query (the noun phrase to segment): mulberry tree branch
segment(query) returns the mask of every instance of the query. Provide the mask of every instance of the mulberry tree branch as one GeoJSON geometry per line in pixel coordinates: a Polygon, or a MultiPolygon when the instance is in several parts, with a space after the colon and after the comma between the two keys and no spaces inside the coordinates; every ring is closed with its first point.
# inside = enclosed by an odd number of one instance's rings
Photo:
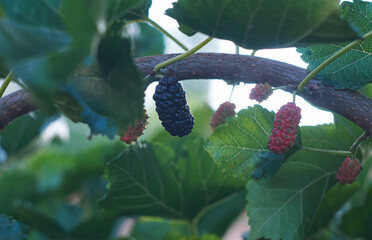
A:
{"type": "MultiPolygon", "coordinates": [[[[268,59],[251,56],[232,54],[204,53],[196,53],[188,58],[173,64],[168,68],[174,72],[177,79],[181,80],[196,79],[219,79],[228,80],[232,82],[255,83],[263,83],[267,82],[272,86],[276,87],[285,85],[290,86],[286,91],[290,92],[296,89],[300,83],[308,74],[307,70],[288,64],[268,59]]],[[[372,99],[369,98],[355,91],[347,90],[339,90],[323,85],[319,80],[313,80],[306,85],[305,89],[298,94],[315,106],[327,109],[343,116],[350,120],[365,130],[369,136],[372,136],[372,99]]],[[[29,96],[23,91],[19,91],[8,96],[4,97],[0,100],[0,129],[7,125],[11,120],[36,108],[30,101],[29,96]]],[[[164,54],[166,55],[149,56],[136,59],[136,63],[143,76],[147,75],[157,64],[164,61],[177,56],[177,54],[164,54]]]]}
{"type": "Polygon", "coordinates": [[[37,109],[36,105],[32,103],[30,95],[25,91],[23,90],[19,90],[0,99],[0,130],[4,128],[7,124],[16,118],[23,115],[33,111],[37,109]]]}

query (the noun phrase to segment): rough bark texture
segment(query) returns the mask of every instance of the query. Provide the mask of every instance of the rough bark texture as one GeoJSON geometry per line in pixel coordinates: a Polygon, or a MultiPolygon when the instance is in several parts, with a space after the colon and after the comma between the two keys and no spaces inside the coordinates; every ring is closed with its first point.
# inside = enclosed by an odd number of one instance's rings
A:
{"type": "Polygon", "coordinates": [[[16,118],[23,115],[35,110],[37,107],[33,104],[29,95],[26,91],[22,90],[19,90],[0,99],[0,130],[4,128],[7,124],[16,118]]]}
{"type": "MultiPolygon", "coordinates": [[[[174,71],[178,80],[197,79],[222,79],[234,82],[255,83],[263,83],[267,82],[272,86],[280,86],[287,85],[291,86],[287,91],[292,92],[297,86],[308,74],[307,70],[288,64],[272,60],[250,56],[230,54],[204,53],[197,53],[186,59],[176,63],[168,68],[174,71]]],[[[345,117],[358,125],[362,128],[372,137],[372,99],[369,98],[355,91],[347,90],[339,90],[323,85],[320,81],[312,80],[303,91],[298,94],[314,105],[320,107],[333,111],[345,117]]],[[[0,100],[0,128],[2,128],[12,120],[17,117],[35,109],[30,102],[29,97],[24,91],[15,93],[0,100]]],[[[136,59],[136,64],[144,76],[152,70],[155,65],[177,55],[173,54],[165,54],[167,55],[150,56],[136,59]]]]}

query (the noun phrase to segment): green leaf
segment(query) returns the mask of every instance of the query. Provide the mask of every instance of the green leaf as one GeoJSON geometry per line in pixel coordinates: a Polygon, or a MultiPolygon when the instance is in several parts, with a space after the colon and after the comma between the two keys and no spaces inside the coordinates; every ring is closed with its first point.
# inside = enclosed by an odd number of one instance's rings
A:
{"type": "MultiPolygon", "coordinates": [[[[28,147],[33,141],[39,137],[39,135],[43,129],[53,118],[47,116],[39,111],[37,111],[31,115],[26,115],[19,118],[13,121],[2,130],[0,132],[0,145],[6,152],[9,157],[15,156],[20,153],[28,147]]],[[[34,148],[30,150],[35,150],[34,148]]]]}
{"type": "MultiPolygon", "coordinates": [[[[102,137],[97,137],[91,140],[86,139],[87,134],[86,131],[77,133],[71,132],[71,141],[59,144],[57,143],[47,147],[28,158],[27,166],[25,166],[26,170],[32,174],[36,179],[37,192],[45,193],[51,191],[62,188],[66,188],[66,192],[71,191],[79,186],[81,180],[87,178],[94,176],[101,176],[103,173],[103,169],[107,161],[118,154],[122,149],[121,143],[117,141],[114,142],[102,137]],[[105,148],[105,152],[101,150],[105,148]]],[[[75,128],[83,128],[82,124],[76,124],[75,128]]]]}
{"type": "Polygon", "coordinates": [[[237,117],[228,119],[227,120],[226,124],[219,126],[209,138],[205,146],[206,150],[210,153],[217,165],[229,174],[241,177],[250,178],[253,170],[262,162],[260,154],[270,152],[267,145],[268,140],[271,133],[273,121],[276,113],[267,111],[259,105],[255,105],[239,112],[237,117]]]}
{"type": "MultiPolygon", "coordinates": [[[[68,78],[77,68],[94,47],[97,32],[96,23],[101,16],[96,11],[102,9],[99,4],[103,0],[95,0],[88,3],[82,0],[65,0],[60,5],[59,1],[38,1],[32,9],[38,8],[38,11],[28,11],[27,4],[23,5],[24,1],[14,1],[9,11],[13,17],[1,20],[3,25],[1,34],[3,42],[0,42],[0,49],[7,49],[0,53],[0,58],[7,62],[9,67],[14,68],[17,74],[27,85],[32,91],[45,100],[50,100],[50,96],[54,94],[68,78]],[[60,18],[63,23],[63,29],[58,29],[52,24],[60,18]],[[14,16],[14,11],[21,11],[17,16],[14,16]],[[28,15],[22,18],[18,15],[28,15]],[[49,22],[54,26],[48,25],[49,22]]],[[[26,1],[32,4],[36,1],[26,1]]]]}
{"type": "MultiPolygon", "coordinates": [[[[148,16],[149,10],[150,6],[151,8],[152,0],[140,0],[142,1],[135,0],[131,0],[131,1],[136,3],[136,7],[131,9],[131,10],[124,15],[123,18],[127,20],[131,20],[142,19],[148,16]]],[[[127,4],[128,0],[124,0],[124,4],[127,4]]]]}
{"type": "Polygon", "coordinates": [[[23,219],[31,228],[40,230],[42,232],[53,239],[57,239],[66,238],[67,234],[66,233],[57,222],[56,222],[51,218],[45,215],[41,212],[35,209],[32,205],[28,204],[24,204],[22,203],[17,205],[17,207],[13,209],[13,214],[19,218],[23,219]]]}
{"type": "Polygon", "coordinates": [[[0,193],[2,197],[0,199],[0,212],[8,214],[13,206],[15,199],[30,199],[34,198],[38,196],[38,192],[36,186],[36,181],[35,176],[28,172],[13,169],[10,171],[6,171],[1,175],[0,182],[0,193]]]}
{"type": "Polygon", "coordinates": [[[94,217],[87,220],[80,224],[72,230],[69,234],[69,236],[73,239],[109,239],[110,235],[112,235],[112,233],[116,224],[117,224],[118,219],[119,218],[106,215],[104,215],[100,214],[100,215],[94,217]]]}
{"type": "MultiPolygon", "coordinates": [[[[350,88],[348,89],[357,90],[364,86],[365,84],[372,83],[372,67],[368,67],[372,65],[372,40],[371,38],[364,41],[338,58],[322,70],[315,78],[322,79],[325,84],[341,89],[350,88]]],[[[352,23],[353,27],[363,34],[365,34],[372,30],[372,21],[370,15],[372,15],[372,3],[356,0],[353,2],[342,2],[342,16],[352,23]]],[[[303,55],[301,57],[305,62],[309,63],[308,69],[313,70],[338,51],[345,47],[349,42],[344,43],[336,43],[324,44],[301,48],[296,50],[303,55]]]]}
{"type": "Polygon", "coordinates": [[[1,0],[0,2],[7,17],[13,21],[26,25],[33,26],[41,26],[52,29],[63,29],[63,21],[61,13],[59,10],[63,0],[47,0],[49,1],[41,0],[1,0]]]}
{"type": "Polygon", "coordinates": [[[343,18],[351,24],[356,31],[358,31],[361,36],[365,34],[370,31],[372,27],[371,26],[372,22],[370,16],[372,9],[372,5],[370,1],[357,0],[353,0],[353,2],[342,2],[341,7],[342,7],[341,16],[343,18]]]}
{"type": "Polygon", "coordinates": [[[42,26],[29,26],[14,22],[8,19],[0,19],[0,57],[7,67],[20,67],[28,61],[34,61],[31,59],[36,58],[41,62],[43,58],[47,58],[48,54],[53,53],[68,45],[71,41],[71,39],[65,32],[54,29],[48,29],[42,26]]]}
{"type": "Polygon", "coordinates": [[[6,63],[0,58],[0,77],[2,78],[6,78],[6,77],[10,71],[10,69],[7,65],[6,67],[6,63]]]}
{"type": "Polygon", "coordinates": [[[352,137],[356,140],[364,131],[357,125],[339,114],[333,113],[334,117],[334,122],[337,128],[345,131],[352,137]]]}
{"type": "MultiPolygon", "coordinates": [[[[117,134],[120,135],[131,125],[135,125],[137,119],[143,117],[143,104],[144,98],[143,83],[139,77],[137,69],[128,64],[124,67],[120,69],[121,64],[118,64],[105,79],[94,77],[77,76],[71,79],[68,91],[77,101],[82,110],[78,109],[78,114],[80,114],[80,121],[88,124],[91,129],[92,134],[102,134],[112,138],[117,134]]],[[[65,108],[65,104],[60,106],[65,108]]]]}
{"type": "Polygon", "coordinates": [[[359,36],[349,27],[348,23],[340,19],[337,13],[339,6],[339,0],[312,0],[292,1],[286,0],[278,1],[262,0],[264,1],[248,0],[233,0],[229,1],[223,0],[202,0],[198,1],[190,0],[178,0],[174,5],[172,9],[168,9],[166,13],[177,20],[179,24],[188,28],[187,33],[191,33],[190,28],[208,35],[219,38],[230,40],[242,47],[250,49],[276,48],[307,45],[322,42],[328,42],[343,41],[353,39],[359,36]]]}
{"type": "Polygon", "coordinates": [[[116,90],[129,97],[134,97],[141,98],[142,105],[144,96],[143,92],[144,88],[141,76],[131,56],[131,45],[129,40],[116,35],[117,36],[107,36],[101,40],[98,50],[98,60],[103,76],[110,86],[116,90]]]}
{"type": "Polygon", "coordinates": [[[228,229],[232,223],[242,212],[246,203],[245,199],[246,191],[242,191],[231,195],[224,199],[223,199],[207,208],[198,221],[197,225],[199,234],[209,233],[213,233],[218,236],[222,237],[228,229]]]}
{"type": "Polygon", "coordinates": [[[367,200],[364,205],[358,207],[354,207],[343,216],[342,221],[339,228],[342,232],[353,238],[363,238],[370,239],[372,236],[372,223],[370,220],[372,217],[372,188],[369,188],[367,195],[367,200]]]}
{"type": "Polygon", "coordinates": [[[256,179],[260,179],[260,178],[264,177],[268,179],[273,177],[277,172],[282,164],[292,155],[296,152],[301,149],[302,145],[301,130],[302,129],[298,128],[297,133],[296,139],[294,143],[294,146],[285,153],[278,155],[270,151],[268,152],[261,152],[259,155],[260,161],[256,164],[256,168],[252,174],[252,177],[256,179]]]}
{"type": "Polygon", "coordinates": [[[112,138],[116,135],[122,135],[129,126],[135,125],[137,120],[143,116],[144,90],[144,86],[141,75],[136,66],[131,56],[131,45],[129,40],[121,37],[121,31],[117,33],[117,27],[122,28],[121,24],[119,23],[113,26],[101,40],[98,47],[97,59],[100,69],[100,74],[95,73],[92,75],[87,68],[88,76],[84,73],[71,77],[69,82],[64,91],[53,99],[66,115],[73,120],[80,122],[87,123],[91,129],[91,135],[102,134],[112,138]]]}
{"type": "Polygon", "coordinates": [[[111,0],[107,1],[108,6],[107,9],[107,16],[109,16],[110,23],[111,22],[113,22],[121,18],[128,20],[131,20],[140,19],[144,16],[148,16],[148,11],[151,5],[152,1],[150,0],[111,0]]]}
{"type": "MultiPolygon", "coordinates": [[[[326,193],[336,182],[335,175],[344,158],[343,156],[333,155],[318,152],[298,151],[287,160],[281,167],[278,173],[271,180],[249,181],[247,187],[248,192],[247,197],[248,202],[247,209],[250,220],[251,232],[250,239],[258,239],[262,237],[266,238],[287,240],[294,239],[304,239],[308,233],[326,193]]],[[[344,150],[348,149],[354,140],[345,129],[338,129],[331,125],[325,125],[314,127],[301,127],[301,132],[304,146],[308,147],[324,149],[344,150]]]]}
{"type": "Polygon", "coordinates": [[[27,238],[27,235],[24,233],[28,230],[27,226],[12,219],[12,218],[2,214],[0,216],[0,239],[8,240],[22,240],[27,238]]]}
{"type": "Polygon", "coordinates": [[[0,183],[0,212],[6,213],[12,210],[15,202],[14,199],[19,199],[25,201],[43,201],[51,193],[55,193],[59,197],[64,196],[80,188],[83,180],[103,175],[103,169],[107,161],[115,156],[122,151],[123,145],[118,141],[114,142],[102,137],[96,137],[91,140],[87,140],[88,130],[81,124],[74,124],[70,133],[71,138],[70,142],[56,143],[51,144],[23,159],[18,159],[17,164],[9,164],[7,169],[1,174],[0,183]]]}
{"type": "MultiPolygon", "coordinates": [[[[99,40],[105,31],[110,28],[113,23],[112,16],[106,13],[114,10],[124,14],[131,9],[140,5],[143,1],[115,1],[93,0],[88,2],[84,0],[65,0],[61,3],[58,1],[48,2],[40,0],[36,3],[40,5],[39,11],[46,9],[50,11],[43,14],[38,15],[38,11],[27,11],[26,6],[19,6],[22,1],[15,1],[9,11],[14,10],[21,11],[21,13],[11,19],[5,19],[3,20],[7,25],[1,28],[4,42],[0,42],[0,49],[5,49],[2,55],[0,51],[0,58],[6,60],[9,65],[16,70],[17,73],[34,92],[47,99],[57,91],[58,92],[69,76],[73,73],[80,67],[85,67],[90,65],[94,59],[97,49],[99,40]],[[54,22],[55,17],[63,20],[63,31],[58,31],[45,23],[54,22]],[[25,15],[30,14],[28,17],[20,18],[20,14],[25,15]],[[17,62],[11,60],[16,58],[17,62]]],[[[31,9],[37,8],[37,5],[31,9]]]]}
{"type": "Polygon", "coordinates": [[[317,214],[307,234],[309,236],[310,236],[328,227],[329,223],[336,214],[352,196],[359,188],[359,183],[355,181],[352,185],[348,185],[344,186],[339,184],[332,188],[325,194],[324,198],[321,203],[317,214]]]}
{"type": "Polygon", "coordinates": [[[361,87],[360,92],[370,98],[372,98],[372,84],[369,84],[365,85],[362,89],[361,87]]]}
{"type": "Polygon", "coordinates": [[[140,32],[138,35],[132,37],[132,46],[133,44],[132,51],[134,56],[137,57],[141,57],[146,56],[163,54],[165,49],[165,45],[164,38],[163,34],[153,27],[145,23],[141,23],[139,24],[138,24],[140,32]]]}
{"type": "Polygon", "coordinates": [[[192,236],[180,238],[180,240],[220,240],[222,239],[217,236],[213,234],[205,234],[200,237],[196,236],[192,236]]]}
{"type": "Polygon", "coordinates": [[[137,240],[146,240],[150,239],[154,240],[179,239],[184,236],[188,236],[190,231],[189,225],[186,221],[176,220],[168,220],[163,218],[147,217],[140,217],[137,221],[132,231],[131,236],[137,240]]]}
{"type": "Polygon", "coordinates": [[[212,204],[232,194],[242,188],[240,183],[223,175],[216,167],[206,151],[203,150],[203,139],[196,139],[185,144],[183,155],[175,156],[173,150],[164,146],[159,144],[141,143],[129,147],[120,155],[115,159],[110,162],[106,171],[106,177],[109,184],[107,194],[99,205],[124,215],[145,215],[166,217],[186,219],[191,221],[200,211],[212,204]]]}

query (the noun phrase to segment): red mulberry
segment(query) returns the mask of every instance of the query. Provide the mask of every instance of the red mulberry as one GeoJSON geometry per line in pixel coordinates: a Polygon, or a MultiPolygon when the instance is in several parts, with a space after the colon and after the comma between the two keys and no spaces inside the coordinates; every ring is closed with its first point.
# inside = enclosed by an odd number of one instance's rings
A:
{"type": "Polygon", "coordinates": [[[156,104],[156,110],[164,128],[173,136],[177,136],[182,137],[189,134],[192,131],[194,123],[194,117],[191,115],[189,107],[186,101],[185,92],[182,87],[180,83],[173,77],[163,77],[159,82],[156,88],[153,98],[156,104]]]}
{"type": "Polygon", "coordinates": [[[272,87],[267,83],[263,84],[258,84],[252,89],[250,94],[249,97],[250,99],[255,100],[259,102],[261,102],[267,99],[273,92],[272,87]]]}
{"type": "Polygon", "coordinates": [[[294,104],[290,102],[282,106],[276,114],[273,128],[271,136],[270,134],[268,145],[270,150],[276,154],[281,154],[289,150],[294,144],[296,138],[297,130],[301,117],[301,109],[294,104]]]}
{"type": "Polygon", "coordinates": [[[226,118],[237,115],[236,114],[235,110],[236,106],[232,103],[228,102],[224,102],[226,103],[221,104],[217,110],[213,115],[211,118],[210,123],[210,125],[213,131],[220,125],[226,122],[226,118]]]}
{"type": "Polygon", "coordinates": [[[124,135],[125,136],[120,137],[120,140],[125,143],[128,144],[130,144],[137,141],[138,137],[139,137],[142,135],[146,125],[148,124],[148,119],[149,117],[145,109],[145,112],[144,117],[140,120],[138,122],[136,126],[134,127],[129,127],[124,135]]]}
{"type": "Polygon", "coordinates": [[[348,184],[350,184],[356,180],[362,169],[362,167],[359,162],[357,158],[350,159],[352,158],[348,157],[343,161],[343,162],[339,168],[336,175],[337,180],[343,185],[348,184]]]}

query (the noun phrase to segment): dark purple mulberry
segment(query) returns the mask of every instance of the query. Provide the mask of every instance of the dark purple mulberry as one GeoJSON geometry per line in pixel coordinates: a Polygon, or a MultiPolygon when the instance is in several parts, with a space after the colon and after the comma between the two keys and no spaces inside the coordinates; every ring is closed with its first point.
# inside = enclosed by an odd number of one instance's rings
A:
{"type": "Polygon", "coordinates": [[[156,88],[153,98],[156,104],[156,110],[164,128],[173,136],[177,136],[182,137],[189,134],[192,131],[194,123],[194,117],[191,115],[189,107],[186,102],[185,93],[180,83],[173,77],[165,77],[160,80],[158,85],[156,88]]]}

